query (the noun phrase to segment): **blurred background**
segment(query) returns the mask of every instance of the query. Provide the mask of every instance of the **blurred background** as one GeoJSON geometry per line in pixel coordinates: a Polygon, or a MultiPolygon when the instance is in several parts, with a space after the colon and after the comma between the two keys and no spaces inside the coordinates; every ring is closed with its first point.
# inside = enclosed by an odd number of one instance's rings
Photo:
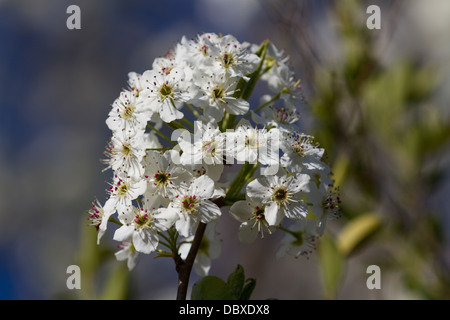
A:
{"type": "MultiPolygon", "coordinates": [[[[343,200],[342,218],[330,223],[326,235],[319,241],[318,250],[306,259],[287,256],[276,261],[275,256],[281,235],[277,234],[250,245],[241,245],[237,238],[238,223],[224,213],[217,225],[218,239],[222,240],[222,256],[212,263],[211,275],[227,278],[239,262],[244,268],[246,276],[257,279],[253,299],[450,299],[450,293],[450,165],[450,40],[450,4],[447,0],[369,1],[198,0],[192,1],[118,1],[0,0],[0,211],[0,299],[175,299],[177,278],[172,260],[144,256],[133,272],[128,272],[124,263],[115,261],[114,226],[109,227],[100,246],[96,245],[96,231],[88,226],[86,211],[96,196],[103,201],[110,172],[101,173],[103,166],[99,160],[110,135],[105,122],[110,105],[126,85],[128,71],[142,72],[150,68],[154,58],[162,55],[184,35],[191,39],[201,32],[232,34],[240,40],[259,44],[268,37],[290,57],[290,64],[302,82],[307,103],[303,106],[301,124],[304,131],[313,134],[325,149],[343,200]],[[67,267],[74,264],[81,266],[82,289],[75,292],[66,289],[67,267]],[[381,8],[381,30],[368,30],[366,8],[373,3],[381,8]],[[81,30],[68,30],[66,8],[74,4],[81,8],[81,30]],[[369,265],[378,265],[381,270],[381,290],[369,290],[366,285],[369,265]]],[[[199,279],[193,273],[190,285],[199,279]]]]}

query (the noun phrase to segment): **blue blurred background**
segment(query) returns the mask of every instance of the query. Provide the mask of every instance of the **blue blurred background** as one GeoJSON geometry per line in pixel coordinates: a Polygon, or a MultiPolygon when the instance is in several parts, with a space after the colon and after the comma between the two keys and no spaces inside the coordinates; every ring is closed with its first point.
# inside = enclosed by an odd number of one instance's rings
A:
{"type": "MultiPolygon", "coordinates": [[[[315,1],[302,7],[304,11],[291,10],[293,2],[280,1],[277,5],[280,14],[293,20],[307,18],[307,29],[297,29],[293,34],[284,32],[282,21],[274,12],[272,1],[241,0],[149,1],[90,0],[80,1],[42,0],[0,0],[0,179],[0,299],[57,299],[66,297],[66,266],[77,264],[83,240],[83,228],[87,223],[86,212],[95,196],[102,200],[109,172],[102,174],[102,152],[110,134],[104,122],[111,104],[126,84],[128,71],[142,72],[150,68],[154,58],[162,55],[185,34],[189,39],[202,32],[232,34],[241,41],[260,43],[268,37],[289,55],[296,74],[302,81],[307,101],[312,90],[314,73],[307,57],[313,50],[321,62],[339,61],[340,53],[337,49],[339,41],[329,9],[334,1],[315,1]],[[66,29],[67,7],[73,4],[81,8],[81,30],[66,29]],[[307,38],[314,48],[297,45],[296,35],[307,38]]],[[[277,297],[282,299],[321,298],[321,284],[316,256],[308,260],[283,259],[275,262],[277,239],[243,247],[237,241],[237,224],[226,215],[217,227],[223,244],[222,258],[213,262],[212,274],[224,277],[239,263],[243,264],[248,277],[260,278],[255,291],[255,298],[277,297]],[[294,279],[285,276],[295,273],[294,279]]],[[[386,60],[406,53],[420,60],[437,62],[443,67],[442,88],[448,86],[449,20],[450,7],[447,2],[434,0],[435,6],[412,0],[391,18],[397,23],[396,34],[390,33],[387,26],[380,40],[391,43],[382,55],[386,60]]],[[[171,299],[175,296],[176,276],[172,260],[145,258],[131,274],[131,297],[149,299],[171,299]]],[[[449,224],[448,205],[439,206],[447,200],[449,179],[430,202],[441,210],[441,222],[449,224]]],[[[374,298],[373,293],[365,291],[364,282],[357,285],[347,282],[341,298],[374,298]]],[[[114,266],[112,230],[108,230],[102,244],[110,257],[110,265],[105,267],[105,274],[114,266]]],[[[449,90],[440,90],[437,97],[448,108],[449,90]]],[[[392,9],[389,1],[372,1],[388,12],[392,9]]],[[[401,290],[392,290],[393,297],[411,297],[401,290]]],[[[309,110],[305,109],[304,125],[309,124],[309,110]]],[[[364,10],[360,19],[367,19],[364,10]]],[[[444,257],[448,259],[448,247],[444,257]]]]}

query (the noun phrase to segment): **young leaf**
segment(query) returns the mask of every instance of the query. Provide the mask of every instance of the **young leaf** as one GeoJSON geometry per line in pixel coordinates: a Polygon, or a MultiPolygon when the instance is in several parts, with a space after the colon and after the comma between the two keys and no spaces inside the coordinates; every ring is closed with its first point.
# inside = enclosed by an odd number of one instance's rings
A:
{"type": "Polygon", "coordinates": [[[381,220],[379,214],[373,213],[367,213],[356,218],[349,222],[341,232],[337,238],[337,246],[341,253],[345,256],[349,255],[366,240],[369,236],[373,234],[378,230],[381,225],[381,220]]]}
{"type": "Polygon", "coordinates": [[[256,284],[256,279],[250,278],[245,281],[248,282],[244,287],[239,298],[239,300],[250,300],[250,297],[252,293],[255,288],[256,284]]]}
{"type": "Polygon", "coordinates": [[[233,294],[236,298],[237,300],[240,297],[244,286],[245,279],[245,275],[243,267],[240,265],[238,265],[233,273],[230,274],[228,278],[227,283],[233,294]]]}
{"type": "Polygon", "coordinates": [[[232,291],[225,281],[215,276],[206,276],[201,279],[195,283],[192,289],[191,298],[193,300],[234,300],[236,299],[232,291]]]}

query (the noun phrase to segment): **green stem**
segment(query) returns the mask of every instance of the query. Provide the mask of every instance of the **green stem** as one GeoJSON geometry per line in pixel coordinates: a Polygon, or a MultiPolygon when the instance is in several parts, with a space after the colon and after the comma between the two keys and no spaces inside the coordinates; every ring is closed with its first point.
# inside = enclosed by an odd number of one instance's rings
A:
{"type": "Polygon", "coordinates": [[[258,51],[258,55],[261,59],[260,63],[255,71],[251,74],[250,79],[242,93],[241,98],[245,100],[249,99],[259,79],[261,70],[264,64],[265,56],[266,58],[267,49],[269,42],[268,40],[265,40],[261,46],[258,51]]]}
{"type": "Polygon", "coordinates": [[[236,115],[233,115],[227,112],[225,112],[224,116],[220,124],[220,129],[223,133],[224,132],[228,129],[230,129],[230,123],[232,123],[235,121],[236,115]]]}
{"type": "Polygon", "coordinates": [[[239,179],[238,182],[237,186],[233,192],[233,193],[230,194],[230,196],[237,196],[246,183],[248,182],[257,168],[259,164],[258,162],[252,166],[249,163],[245,171],[243,178],[239,179]]]}
{"type": "Polygon", "coordinates": [[[184,122],[185,123],[193,129],[194,129],[194,125],[188,120],[186,118],[182,118],[181,121],[182,122],[184,122]]]}
{"type": "Polygon", "coordinates": [[[291,235],[298,240],[299,238],[300,240],[300,236],[299,233],[292,231],[284,227],[281,226],[281,225],[276,227],[278,228],[278,229],[287,233],[291,235]]]}
{"type": "Polygon", "coordinates": [[[225,199],[228,199],[234,194],[238,184],[245,174],[248,167],[248,163],[246,162],[241,168],[240,170],[230,185],[226,194],[226,195],[225,199]]]}
{"type": "Polygon", "coordinates": [[[166,140],[170,142],[174,145],[177,143],[173,141],[168,137],[153,126],[148,123],[147,122],[147,127],[154,131],[156,133],[161,137],[166,140]]]}
{"type": "Polygon", "coordinates": [[[160,244],[166,247],[172,251],[172,249],[171,245],[163,241],[159,240],[159,244],[160,244]]]}
{"type": "Polygon", "coordinates": [[[200,116],[199,112],[194,108],[195,107],[190,104],[186,103],[185,104],[187,107],[193,114],[196,118],[199,118],[200,116]]]}
{"type": "MultiPolygon", "coordinates": [[[[281,91],[278,93],[268,101],[258,107],[254,110],[252,111],[255,112],[255,113],[261,110],[271,104],[275,101],[280,98],[282,91],[281,91]]],[[[242,118],[248,118],[251,114],[252,113],[248,113],[242,118]]]]}
{"type": "Polygon", "coordinates": [[[112,222],[118,225],[122,226],[122,223],[115,219],[114,217],[110,216],[108,220],[110,222],[112,222]]]}

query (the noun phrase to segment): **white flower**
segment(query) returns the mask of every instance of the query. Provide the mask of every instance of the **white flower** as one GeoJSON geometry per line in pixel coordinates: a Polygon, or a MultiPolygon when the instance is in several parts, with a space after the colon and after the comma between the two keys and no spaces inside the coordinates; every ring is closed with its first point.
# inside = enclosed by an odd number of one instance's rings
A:
{"type": "Polygon", "coordinates": [[[192,178],[192,174],[182,166],[177,164],[172,160],[179,157],[178,151],[173,150],[169,150],[162,154],[156,151],[149,151],[145,158],[145,177],[148,183],[147,190],[146,192],[152,195],[159,195],[165,198],[173,197],[176,193],[176,189],[180,187],[180,185],[189,183],[192,178]]]}
{"type": "Polygon", "coordinates": [[[339,193],[336,187],[335,189],[332,184],[325,186],[322,184],[318,185],[315,183],[311,183],[311,192],[307,194],[306,201],[310,204],[311,210],[310,216],[307,218],[317,219],[317,234],[322,235],[325,229],[328,220],[336,219],[340,217],[341,211],[341,201],[339,193]]]}
{"type": "Polygon", "coordinates": [[[136,199],[145,192],[147,185],[146,181],[144,179],[138,180],[133,180],[129,178],[124,178],[114,175],[113,181],[110,185],[108,192],[109,192],[109,198],[106,202],[104,208],[107,208],[109,213],[110,211],[114,212],[117,211],[119,214],[128,211],[132,206],[132,201],[136,199]]]}
{"type": "Polygon", "coordinates": [[[164,57],[158,57],[153,61],[152,68],[153,70],[157,71],[162,74],[166,75],[166,76],[170,74],[171,70],[175,67],[175,62],[173,58],[174,57],[166,56],[164,57]]]}
{"type": "Polygon", "coordinates": [[[217,34],[211,33],[204,33],[197,36],[196,40],[189,40],[183,36],[180,43],[177,47],[177,52],[179,56],[183,55],[183,60],[188,62],[191,65],[202,70],[206,71],[213,66],[214,62],[212,56],[214,49],[217,45],[217,42],[219,38],[217,34]]]}
{"type": "Polygon", "coordinates": [[[104,161],[108,166],[105,170],[110,167],[117,173],[119,173],[123,176],[127,176],[134,179],[138,179],[143,176],[144,170],[142,163],[143,158],[145,154],[145,150],[147,146],[146,136],[143,133],[129,136],[121,132],[116,132],[118,133],[113,135],[109,144],[106,149],[106,153],[105,154],[110,158],[104,161]]]}
{"type": "Polygon", "coordinates": [[[109,129],[114,132],[124,131],[129,135],[133,135],[139,132],[144,133],[147,122],[152,117],[152,112],[144,108],[143,104],[139,102],[138,98],[130,91],[122,91],[117,99],[113,102],[112,107],[106,122],[109,129]]]}
{"type": "Polygon", "coordinates": [[[215,186],[213,180],[205,175],[203,175],[198,178],[194,179],[188,187],[179,189],[177,194],[173,200],[169,205],[167,209],[176,213],[179,217],[175,224],[175,226],[180,235],[187,237],[193,235],[199,223],[208,223],[218,219],[221,214],[220,208],[214,203],[209,200],[213,197],[215,186]]]}
{"type": "Polygon", "coordinates": [[[185,74],[182,69],[174,67],[168,74],[164,72],[153,70],[144,71],[143,80],[145,84],[145,88],[141,93],[146,105],[154,112],[159,114],[161,119],[165,122],[171,122],[175,120],[183,118],[184,114],[178,110],[183,104],[191,99],[193,94],[189,85],[185,80],[185,74]]]}
{"type": "Polygon", "coordinates": [[[293,256],[297,258],[300,256],[307,256],[313,252],[316,248],[316,244],[318,236],[315,231],[317,225],[316,221],[312,220],[303,220],[297,222],[293,225],[287,229],[291,232],[287,232],[285,236],[282,240],[281,245],[276,255],[277,260],[286,254],[293,256]]]}
{"type": "Polygon", "coordinates": [[[324,149],[317,146],[314,142],[314,137],[297,132],[293,132],[285,135],[282,143],[281,148],[284,153],[280,160],[281,166],[286,168],[287,171],[292,173],[295,172],[318,171],[325,170],[326,166],[321,160],[324,153],[324,149]]]}
{"type": "Polygon", "coordinates": [[[130,271],[134,269],[134,268],[137,264],[139,259],[139,253],[135,248],[132,242],[130,241],[123,241],[122,243],[118,245],[118,249],[119,247],[121,249],[115,253],[115,256],[118,261],[123,261],[127,260],[127,266],[130,271]]]}
{"type": "Polygon", "coordinates": [[[216,174],[214,167],[215,166],[209,166],[203,165],[199,164],[201,165],[186,166],[188,167],[190,172],[193,176],[193,178],[197,178],[203,175],[206,175],[214,181],[214,191],[213,195],[210,199],[217,199],[221,197],[225,198],[226,194],[224,188],[223,190],[224,184],[225,183],[220,183],[217,181],[220,177],[220,176],[216,174]]]}
{"type": "MultiPolygon", "coordinates": [[[[212,260],[216,259],[220,256],[221,252],[221,243],[215,237],[216,233],[215,231],[216,223],[212,222],[207,224],[197,255],[194,261],[193,268],[198,275],[202,277],[207,276],[211,267],[212,260]]],[[[193,235],[185,240],[183,244],[181,244],[179,251],[180,255],[182,259],[186,259],[192,245],[193,235]]]]}
{"type": "Polygon", "coordinates": [[[178,217],[172,211],[165,208],[152,208],[147,204],[143,207],[133,207],[126,212],[119,215],[119,219],[123,224],[120,228],[115,231],[114,240],[121,241],[132,240],[133,245],[138,252],[148,254],[156,250],[159,242],[158,232],[162,232],[170,228],[178,217]]]}
{"type": "Polygon", "coordinates": [[[274,226],[280,224],[284,217],[296,220],[303,219],[308,215],[308,208],[306,203],[301,197],[310,190],[309,185],[310,177],[305,174],[296,174],[288,177],[284,176],[268,176],[251,181],[247,186],[247,194],[249,198],[257,199],[266,205],[265,210],[265,218],[269,225],[274,226]]]}
{"type": "Polygon", "coordinates": [[[232,78],[227,74],[217,74],[213,74],[209,76],[204,76],[198,80],[200,89],[199,96],[194,102],[198,107],[202,108],[205,115],[211,117],[217,121],[220,121],[223,117],[225,111],[233,115],[242,115],[248,112],[249,108],[249,103],[245,100],[234,97],[236,90],[235,91],[238,79],[236,78],[232,78]]]}
{"type": "Polygon", "coordinates": [[[300,118],[300,114],[295,107],[287,107],[289,106],[282,107],[268,106],[261,112],[261,116],[259,116],[255,113],[252,112],[252,119],[255,123],[267,126],[272,126],[278,129],[283,133],[287,133],[297,129],[297,126],[295,124],[300,118]]]}
{"type": "MultiPolygon", "coordinates": [[[[268,69],[268,71],[261,76],[261,80],[265,81],[272,84],[277,82],[278,78],[279,68],[286,68],[289,57],[285,56],[283,51],[278,50],[272,42],[268,42],[266,54],[263,64],[263,70],[268,69]]],[[[253,45],[250,50],[255,54],[260,47],[260,45],[253,45]]]]}
{"type": "Polygon", "coordinates": [[[97,237],[97,244],[99,244],[100,240],[103,236],[107,228],[107,223],[110,216],[116,211],[109,207],[103,207],[96,198],[92,204],[92,208],[88,210],[89,216],[89,221],[90,225],[95,226],[98,232],[97,237]]]}
{"type": "Polygon", "coordinates": [[[195,130],[194,135],[181,135],[178,140],[178,144],[183,152],[180,158],[181,163],[186,166],[202,165],[207,168],[209,174],[213,180],[217,180],[223,172],[224,164],[223,166],[224,159],[225,135],[220,131],[215,123],[211,122],[204,124],[200,121],[195,121],[195,130]]]}
{"type": "Polygon", "coordinates": [[[257,55],[246,51],[247,47],[238,42],[236,38],[231,35],[227,35],[217,39],[217,47],[213,49],[216,50],[213,54],[220,67],[229,73],[233,77],[243,77],[247,79],[246,75],[251,74],[258,66],[260,59],[257,55]]]}
{"type": "Polygon", "coordinates": [[[246,198],[246,200],[238,201],[233,204],[230,209],[230,214],[241,223],[238,234],[240,242],[251,243],[256,239],[259,233],[263,239],[265,232],[270,234],[277,229],[269,225],[265,218],[266,210],[265,212],[266,205],[259,199],[246,198]]]}
{"type": "Polygon", "coordinates": [[[129,90],[135,97],[139,97],[141,91],[143,90],[142,75],[138,73],[134,72],[129,72],[128,75],[128,82],[129,90]]]}
{"type": "Polygon", "coordinates": [[[243,119],[238,124],[234,133],[229,133],[226,139],[234,139],[234,143],[233,154],[236,159],[241,162],[248,162],[253,164],[258,162],[264,165],[269,165],[278,164],[279,160],[279,135],[277,129],[275,128],[268,131],[264,128],[260,129],[252,126],[247,120],[243,119]]]}
{"type": "Polygon", "coordinates": [[[296,80],[292,72],[287,65],[283,65],[278,68],[274,70],[274,75],[268,83],[269,88],[276,93],[281,93],[280,98],[284,100],[285,104],[290,107],[294,106],[294,102],[302,100],[302,93],[300,84],[300,80],[296,80]]]}

